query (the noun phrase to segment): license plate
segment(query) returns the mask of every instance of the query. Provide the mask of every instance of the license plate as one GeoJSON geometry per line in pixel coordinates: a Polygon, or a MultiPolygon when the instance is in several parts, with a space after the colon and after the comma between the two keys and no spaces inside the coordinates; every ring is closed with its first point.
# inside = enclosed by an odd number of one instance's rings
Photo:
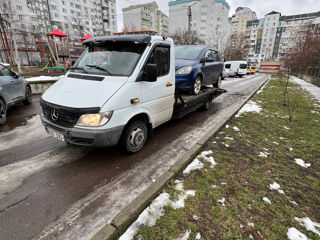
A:
{"type": "Polygon", "coordinates": [[[47,126],[46,130],[49,135],[56,138],[61,141],[65,141],[64,136],[64,135],[48,127],[47,126]]]}

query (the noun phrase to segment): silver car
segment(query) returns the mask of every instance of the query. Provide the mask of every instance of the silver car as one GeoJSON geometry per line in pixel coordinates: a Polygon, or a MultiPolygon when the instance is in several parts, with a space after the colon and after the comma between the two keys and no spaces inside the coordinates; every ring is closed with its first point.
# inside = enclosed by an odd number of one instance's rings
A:
{"type": "Polygon", "coordinates": [[[27,105],[32,103],[32,95],[31,88],[28,82],[21,76],[2,64],[0,64],[0,125],[2,125],[6,122],[7,116],[7,109],[14,105],[22,102],[27,105]]]}

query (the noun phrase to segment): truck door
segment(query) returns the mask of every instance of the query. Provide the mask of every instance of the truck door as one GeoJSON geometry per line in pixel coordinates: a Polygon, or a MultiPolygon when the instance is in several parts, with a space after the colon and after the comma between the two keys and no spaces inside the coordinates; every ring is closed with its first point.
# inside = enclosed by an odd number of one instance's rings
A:
{"type": "Polygon", "coordinates": [[[175,78],[170,76],[171,70],[170,72],[172,58],[171,55],[171,48],[169,44],[160,43],[162,44],[155,44],[152,49],[150,54],[145,64],[156,64],[158,69],[157,72],[157,82],[141,82],[143,105],[146,108],[152,113],[153,128],[171,119],[173,109],[174,99],[174,90],[175,83],[171,81],[175,81],[175,78]]]}

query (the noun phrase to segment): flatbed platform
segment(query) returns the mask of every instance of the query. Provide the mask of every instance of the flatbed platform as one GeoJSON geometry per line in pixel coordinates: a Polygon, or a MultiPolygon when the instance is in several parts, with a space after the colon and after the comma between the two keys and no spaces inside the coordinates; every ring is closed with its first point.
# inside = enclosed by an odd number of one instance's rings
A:
{"type": "Polygon", "coordinates": [[[176,93],[174,108],[172,119],[176,119],[181,118],[186,115],[192,112],[201,107],[205,108],[203,109],[208,109],[210,104],[214,98],[215,98],[222,94],[227,92],[226,90],[218,88],[205,88],[197,95],[187,95],[181,94],[178,90],[176,93]]]}

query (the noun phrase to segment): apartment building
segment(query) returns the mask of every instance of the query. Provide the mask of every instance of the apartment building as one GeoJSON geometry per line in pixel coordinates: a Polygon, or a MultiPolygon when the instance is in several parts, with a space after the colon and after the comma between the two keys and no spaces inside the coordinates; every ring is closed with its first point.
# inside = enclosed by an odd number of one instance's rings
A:
{"type": "Polygon", "coordinates": [[[265,18],[248,21],[247,26],[246,37],[248,49],[246,59],[248,62],[255,66],[259,66],[261,61],[282,61],[288,51],[292,50],[296,46],[297,42],[307,30],[313,31],[320,28],[320,11],[312,13],[287,16],[281,16],[281,13],[273,11],[266,15],[265,18]]]}
{"type": "Polygon", "coordinates": [[[232,33],[233,39],[232,37],[233,42],[232,46],[236,47],[241,44],[242,41],[244,41],[246,32],[247,24],[248,21],[251,21],[256,19],[257,17],[255,12],[249,8],[245,7],[238,7],[235,12],[236,13],[232,15],[231,19],[232,29],[232,33]]]}
{"type": "Polygon", "coordinates": [[[168,34],[169,19],[167,15],[162,12],[159,8],[157,2],[152,2],[150,3],[135,5],[122,9],[123,13],[123,24],[125,30],[150,30],[157,31],[161,35],[167,36],[168,34]]]}
{"type": "Polygon", "coordinates": [[[231,34],[231,24],[228,19],[230,6],[225,0],[177,0],[169,2],[169,34],[173,34],[177,31],[184,31],[189,29],[189,19],[188,15],[189,7],[190,5],[191,13],[191,25],[190,27],[191,31],[196,32],[202,40],[203,40],[214,47],[218,48],[220,51],[224,49],[229,38],[231,34]]]}
{"type": "MultiPolygon", "coordinates": [[[[5,32],[9,40],[15,38],[18,45],[20,58],[23,64],[29,64],[42,59],[40,45],[46,41],[46,34],[53,30],[58,29],[69,36],[70,41],[78,42],[80,38],[88,34],[95,36],[110,35],[117,30],[116,7],[116,0],[1,0],[0,7],[1,16],[3,20],[5,29],[1,29],[1,32],[5,32]]],[[[0,49],[2,61],[6,58],[4,42],[0,40],[0,49]]]]}

